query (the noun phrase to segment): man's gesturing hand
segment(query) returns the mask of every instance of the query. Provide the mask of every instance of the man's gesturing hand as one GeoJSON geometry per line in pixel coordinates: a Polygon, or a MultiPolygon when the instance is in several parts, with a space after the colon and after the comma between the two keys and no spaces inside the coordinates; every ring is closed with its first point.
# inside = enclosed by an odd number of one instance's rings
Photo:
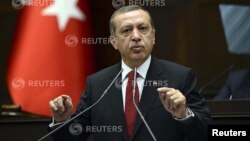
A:
{"type": "Polygon", "coordinates": [[[53,116],[55,121],[58,122],[66,121],[66,120],[70,119],[72,112],[73,104],[72,106],[72,101],[70,97],[66,95],[62,95],[58,97],[53,100],[52,99],[49,103],[49,105],[52,115],[53,116]]]}
{"type": "Polygon", "coordinates": [[[159,96],[162,103],[165,109],[171,113],[174,117],[179,118],[184,118],[188,116],[188,110],[186,108],[186,99],[185,97],[180,91],[173,88],[163,87],[159,88],[156,90],[159,92],[159,96]]]}

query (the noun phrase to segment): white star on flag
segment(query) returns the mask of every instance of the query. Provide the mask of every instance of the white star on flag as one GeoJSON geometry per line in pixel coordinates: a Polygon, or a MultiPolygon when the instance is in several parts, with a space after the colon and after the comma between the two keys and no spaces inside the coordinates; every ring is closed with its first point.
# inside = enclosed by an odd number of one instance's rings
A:
{"type": "Polygon", "coordinates": [[[57,17],[57,21],[59,26],[59,30],[62,31],[64,30],[66,26],[69,21],[70,18],[74,18],[82,21],[85,20],[86,16],[84,14],[77,6],[78,0],[54,0],[54,3],[44,9],[43,9],[41,14],[44,16],[55,16],[57,17]]]}

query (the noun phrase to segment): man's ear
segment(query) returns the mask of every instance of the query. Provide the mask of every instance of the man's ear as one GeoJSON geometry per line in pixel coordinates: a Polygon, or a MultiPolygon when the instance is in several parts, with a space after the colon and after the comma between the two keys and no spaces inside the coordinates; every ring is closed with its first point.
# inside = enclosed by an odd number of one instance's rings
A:
{"type": "Polygon", "coordinates": [[[116,51],[118,48],[117,43],[118,43],[115,37],[114,36],[110,36],[110,41],[112,45],[115,49],[116,51]]]}

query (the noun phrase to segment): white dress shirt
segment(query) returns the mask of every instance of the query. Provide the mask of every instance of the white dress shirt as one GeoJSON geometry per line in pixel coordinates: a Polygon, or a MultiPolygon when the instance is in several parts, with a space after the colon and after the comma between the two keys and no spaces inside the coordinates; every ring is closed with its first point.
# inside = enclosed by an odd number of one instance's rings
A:
{"type": "MultiPolygon", "coordinates": [[[[137,68],[137,72],[139,75],[139,77],[137,77],[137,83],[139,91],[139,100],[140,100],[142,93],[144,85],[144,84],[146,77],[149,67],[151,60],[151,56],[149,56],[147,60],[141,65],[137,68]]],[[[122,91],[123,107],[125,112],[125,108],[126,92],[126,88],[128,80],[128,76],[127,76],[130,71],[134,70],[134,67],[133,69],[126,65],[122,59],[122,66],[121,66],[123,70],[122,75],[122,91]]]]}

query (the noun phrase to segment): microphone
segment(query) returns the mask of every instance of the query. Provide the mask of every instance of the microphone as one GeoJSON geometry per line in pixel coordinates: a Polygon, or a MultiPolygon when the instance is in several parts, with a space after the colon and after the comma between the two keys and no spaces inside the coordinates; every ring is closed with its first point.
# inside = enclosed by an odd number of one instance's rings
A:
{"type": "Polygon", "coordinates": [[[136,79],[137,69],[136,67],[134,70],[134,80],[133,84],[134,82],[133,87],[133,103],[141,119],[145,125],[150,134],[154,141],[158,141],[157,140],[154,135],[152,131],[144,118],[144,116],[142,114],[135,101],[135,97],[136,87],[136,81],[137,83],[136,79]]]}
{"type": "Polygon", "coordinates": [[[62,125],[58,126],[58,127],[47,134],[39,139],[37,140],[40,141],[41,141],[47,137],[51,135],[66,125],[72,121],[80,116],[84,113],[89,110],[93,107],[98,104],[107,93],[110,88],[114,83],[122,72],[123,70],[122,68],[119,72],[109,85],[104,91],[98,100],[90,106],[81,112],[79,113],[75,116],[69,120],[63,123],[62,125]]]}

